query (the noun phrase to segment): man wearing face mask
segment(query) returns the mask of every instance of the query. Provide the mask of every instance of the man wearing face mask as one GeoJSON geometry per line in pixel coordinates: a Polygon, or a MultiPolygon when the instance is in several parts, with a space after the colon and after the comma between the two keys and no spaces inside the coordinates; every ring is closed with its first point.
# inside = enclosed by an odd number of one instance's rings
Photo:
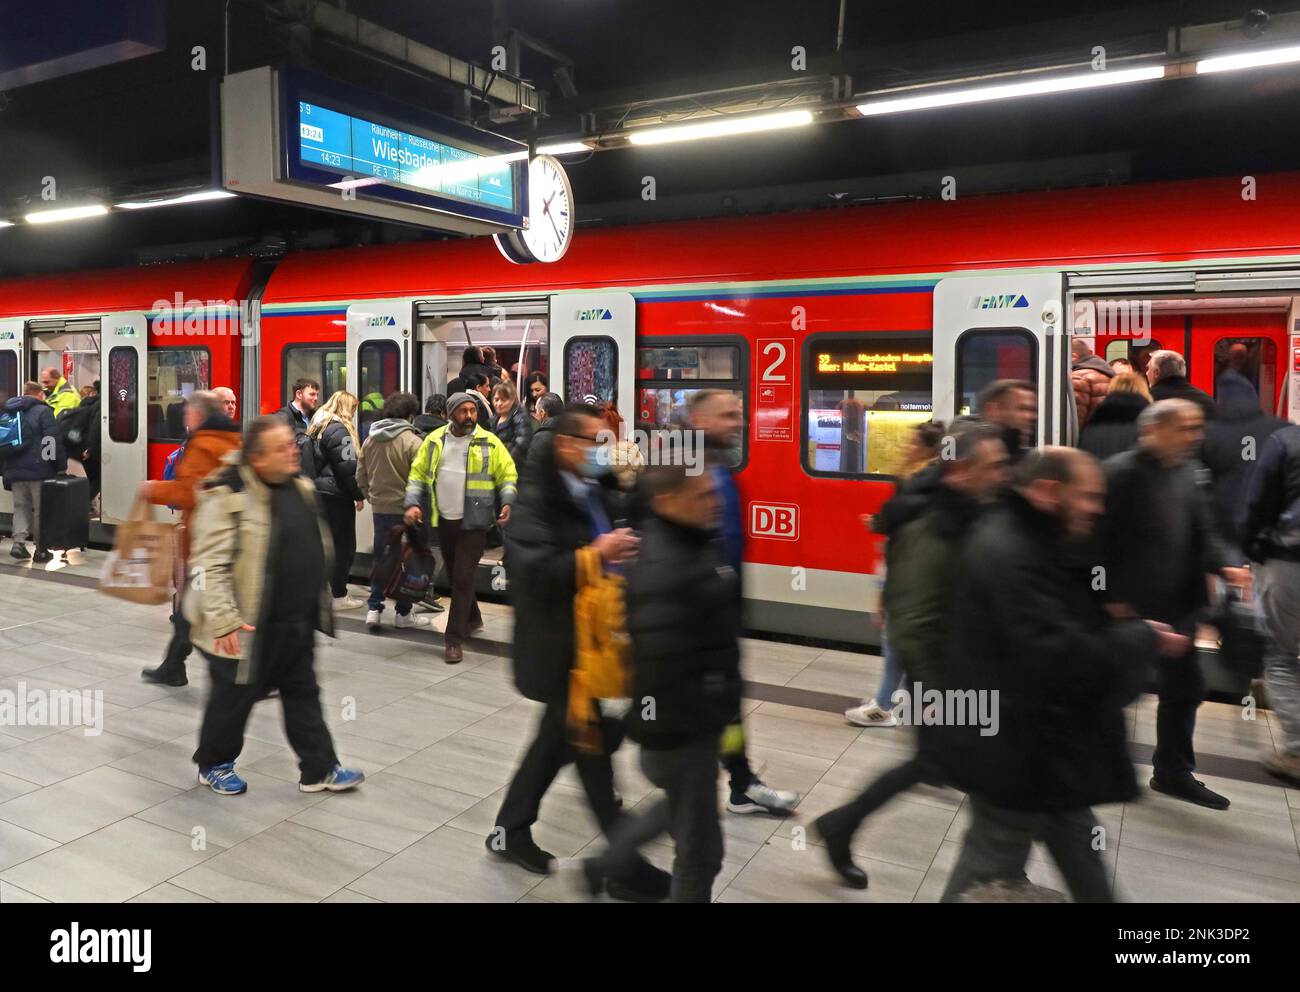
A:
{"type": "Polygon", "coordinates": [[[474,577],[485,546],[487,531],[494,522],[501,527],[508,523],[516,493],[517,470],[506,447],[496,436],[477,423],[479,407],[471,394],[459,391],[447,400],[449,423],[428,434],[416,455],[407,482],[404,519],[409,526],[425,525],[436,527],[451,586],[451,600],[445,637],[445,662],[453,665],[463,660],[463,640],[484,625],[475,596],[474,577]],[[499,517],[496,510],[498,498],[502,507],[499,517]]]}
{"type": "MultiPolygon", "coordinates": [[[[740,496],[731,473],[741,458],[743,431],[743,410],[740,398],[731,391],[707,389],[694,393],[689,404],[690,426],[703,441],[707,467],[713,478],[720,505],[720,520],[725,558],[737,576],[742,576],[744,549],[744,529],[740,496]]],[[[799,795],[795,792],[773,789],[760,780],[749,765],[743,742],[743,727],[739,711],[723,738],[725,755],[723,761],[730,777],[730,794],[727,804],[728,811],[736,814],[766,813],[783,816],[789,814],[799,802],[799,795]]]]}
{"type": "MultiPolygon", "coordinates": [[[[610,475],[600,442],[605,423],[601,411],[587,404],[570,404],[555,419],[554,430],[539,434],[529,449],[514,519],[504,535],[510,566],[510,598],[514,608],[513,665],[516,686],[525,697],[546,704],[533,739],[508,789],[485,847],[493,854],[536,874],[549,874],[554,856],[536,845],[531,833],[542,799],[561,768],[573,761],[596,819],[607,837],[622,818],[614,794],[611,755],[620,742],[620,727],[604,720],[602,749],[597,753],[580,752],[570,745],[566,726],[570,673],[576,656],[574,602],[578,589],[578,550],[595,548],[606,568],[619,568],[635,556],[640,540],[629,528],[614,526],[626,512],[625,501],[610,475]]],[[[633,857],[608,879],[607,890],[617,899],[658,902],[669,895],[669,876],[638,857],[633,857]]]]}

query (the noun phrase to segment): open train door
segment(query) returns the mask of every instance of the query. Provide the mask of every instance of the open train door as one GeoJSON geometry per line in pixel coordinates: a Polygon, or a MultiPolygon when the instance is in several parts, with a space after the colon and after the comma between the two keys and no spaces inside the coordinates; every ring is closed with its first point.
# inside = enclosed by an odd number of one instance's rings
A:
{"type": "MultiPolygon", "coordinates": [[[[379,418],[385,398],[395,392],[412,390],[412,305],[409,300],[358,302],[349,306],[346,316],[346,389],[358,397],[360,404],[356,420],[358,438],[363,444],[373,422],[379,418]]],[[[368,551],[373,541],[373,521],[369,512],[357,514],[357,548],[368,551]]]]}
{"type": "Polygon", "coordinates": [[[635,406],[636,320],[635,299],[627,292],[575,293],[552,295],[550,306],[550,388],[567,402],[614,403],[623,421],[624,435],[637,424],[635,406]]]}
{"type": "Polygon", "coordinates": [[[1026,379],[1038,385],[1039,420],[1035,444],[1066,444],[1073,433],[1074,407],[1069,385],[1070,355],[1063,319],[1064,277],[1062,273],[1027,272],[1023,275],[961,276],[942,279],[935,285],[933,303],[933,417],[946,423],[956,416],[975,413],[977,395],[989,384],[998,379],[1026,379]]]}
{"type": "MultiPolygon", "coordinates": [[[[0,405],[9,398],[19,395],[23,378],[22,371],[25,366],[23,359],[24,322],[20,320],[0,320],[0,405]]],[[[0,487],[0,513],[13,514],[12,494],[0,487]]]]}
{"type": "Polygon", "coordinates": [[[115,524],[128,520],[140,481],[148,478],[147,406],[147,357],[148,319],[142,311],[105,314],[100,324],[101,364],[101,522],[115,524]]]}

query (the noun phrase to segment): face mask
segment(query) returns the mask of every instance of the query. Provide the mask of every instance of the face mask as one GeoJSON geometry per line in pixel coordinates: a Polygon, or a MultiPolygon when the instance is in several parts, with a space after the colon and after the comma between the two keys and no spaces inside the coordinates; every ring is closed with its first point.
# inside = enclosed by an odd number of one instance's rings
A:
{"type": "Polygon", "coordinates": [[[579,466],[580,473],[585,477],[594,479],[604,476],[609,470],[609,465],[600,459],[600,448],[593,447],[586,450],[583,462],[579,466]]]}

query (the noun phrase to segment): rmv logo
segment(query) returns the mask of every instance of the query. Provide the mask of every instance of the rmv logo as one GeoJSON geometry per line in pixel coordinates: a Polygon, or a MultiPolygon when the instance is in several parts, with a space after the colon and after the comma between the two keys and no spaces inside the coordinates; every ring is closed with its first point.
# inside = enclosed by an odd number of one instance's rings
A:
{"type": "Polygon", "coordinates": [[[372,316],[367,319],[367,326],[395,326],[396,322],[394,316],[372,316]]]}
{"type": "Polygon", "coordinates": [[[581,321],[594,320],[612,320],[612,311],[607,308],[591,308],[577,311],[577,319],[581,321]]]}
{"type": "Polygon", "coordinates": [[[794,504],[753,502],[749,508],[749,530],[752,537],[791,541],[798,540],[799,531],[798,506],[794,504]]]}
{"type": "Polygon", "coordinates": [[[1024,294],[1001,294],[997,295],[988,295],[975,297],[972,304],[972,308],[988,310],[993,309],[1028,308],[1029,302],[1024,294]]]}
{"type": "Polygon", "coordinates": [[[12,331],[4,331],[0,333],[0,340],[17,340],[16,332],[12,331]]]}
{"type": "Polygon", "coordinates": [[[125,325],[114,328],[114,335],[132,337],[138,336],[137,329],[131,325],[125,325]]]}

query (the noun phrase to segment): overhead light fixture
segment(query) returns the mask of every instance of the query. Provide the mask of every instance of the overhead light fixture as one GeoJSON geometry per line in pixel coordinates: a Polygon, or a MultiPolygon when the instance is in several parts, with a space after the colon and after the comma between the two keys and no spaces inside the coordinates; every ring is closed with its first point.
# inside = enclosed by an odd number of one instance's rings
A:
{"type": "Polygon", "coordinates": [[[209,190],[169,198],[141,201],[124,202],[116,204],[116,208],[132,210],[211,201],[220,199],[233,198],[235,194],[222,190],[209,190]]]}
{"type": "Polygon", "coordinates": [[[1165,74],[1165,66],[1161,65],[1131,69],[1092,71],[1073,75],[1033,79],[1019,82],[967,87],[913,96],[906,96],[867,101],[856,106],[857,111],[864,116],[870,116],[977,103],[1053,93],[1074,91],[1163,78],[1165,74]]]}
{"type": "Polygon", "coordinates": [[[1201,74],[1286,64],[1300,62],[1300,46],[1290,46],[1281,48],[1251,51],[1199,60],[1196,64],[1196,73],[1201,74]]]}
{"type": "Polygon", "coordinates": [[[800,126],[811,124],[815,118],[809,110],[798,110],[727,119],[714,119],[696,123],[655,127],[643,130],[633,130],[626,139],[633,145],[650,145],[753,133],[800,126]]]}
{"type": "Polygon", "coordinates": [[[3,228],[13,226],[13,222],[8,221],[4,220],[0,220],[0,228],[3,228]]]}
{"type": "Polygon", "coordinates": [[[587,152],[594,150],[590,146],[580,141],[568,141],[539,146],[536,150],[538,154],[557,156],[587,152]]]}
{"type": "Polygon", "coordinates": [[[109,212],[107,207],[101,204],[57,209],[30,213],[25,215],[25,221],[30,224],[41,224],[72,220],[104,215],[109,212]]]}

